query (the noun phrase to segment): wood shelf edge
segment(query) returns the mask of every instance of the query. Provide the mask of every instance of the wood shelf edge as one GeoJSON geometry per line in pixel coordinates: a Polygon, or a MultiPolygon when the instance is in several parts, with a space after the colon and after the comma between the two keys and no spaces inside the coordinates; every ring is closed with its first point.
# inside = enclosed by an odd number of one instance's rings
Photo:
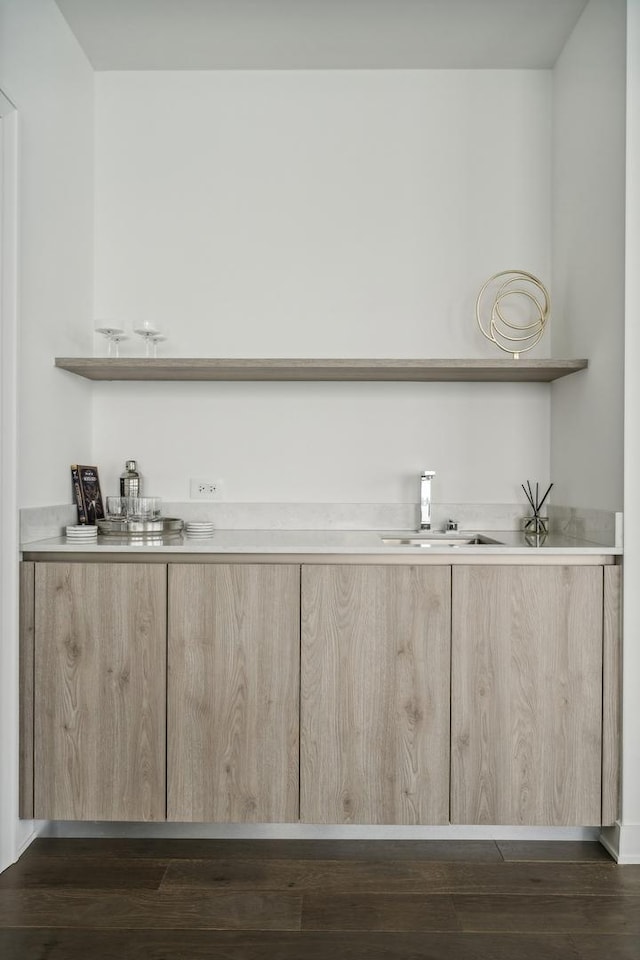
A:
{"type": "Polygon", "coordinates": [[[589,362],[585,359],[423,359],[328,359],[190,358],[165,358],[151,359],[129,358],[64,357],[55,359],[55,366],[82,377],[93,380],[172,381],[218,380],[237,381],[396,381],[435,382],[440,381],[479,382],[549,382],[587,368],[589,362]]]}

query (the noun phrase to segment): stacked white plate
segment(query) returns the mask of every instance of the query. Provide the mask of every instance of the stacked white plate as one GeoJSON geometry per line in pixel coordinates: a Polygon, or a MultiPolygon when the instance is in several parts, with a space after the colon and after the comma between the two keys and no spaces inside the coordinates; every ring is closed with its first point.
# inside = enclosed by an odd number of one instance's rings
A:
{"type": "Polygon", "coordinates": [[[187,537],[195,539],[207,539],[212,537],[214,532],[214,526],[213,522],[207,521],[188,521],[185,525],[185,533],[187,537]]]}
{"type": "Polygon", "coordinates": [[[98,531],[97,526],[89,525],[75,525],[66,527],[66,540],[78,543],[85,542],[95,542],[97,539],[97,535],[98,531]]]}

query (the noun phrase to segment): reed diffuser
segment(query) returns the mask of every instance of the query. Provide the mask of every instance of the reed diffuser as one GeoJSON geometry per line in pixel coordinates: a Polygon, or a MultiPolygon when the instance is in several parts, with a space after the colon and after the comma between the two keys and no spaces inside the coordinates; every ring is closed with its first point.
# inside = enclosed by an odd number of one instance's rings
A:
{"type": "Polygon", "coordinates": [[[524,519],[524,532],[537,535],[547,534],[548,530],[548,518],[541,516],[541,510],[553,486],[551,482],[541,499],[539,496],[539,485],[536,481],[535,488],[535,494],[530,482],[527,479],[527,486],[521,485],[527,499],[532,510],[532,514],[524,519]]]}

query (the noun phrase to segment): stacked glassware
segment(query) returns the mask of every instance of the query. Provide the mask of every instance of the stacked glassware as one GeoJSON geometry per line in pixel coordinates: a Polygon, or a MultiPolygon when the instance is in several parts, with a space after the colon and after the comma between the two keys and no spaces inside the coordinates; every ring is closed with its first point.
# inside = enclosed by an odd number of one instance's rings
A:
{"type": "Polygon", "coordinates": [[[155,497],[131,497],[109,496],[106,498],[107,514],[106,519],[98,521],[98,528],[101,534],[119,536],[163,535],[181,533],[183,526],[183,521],[177,518],[161,517],[161,498],[155,497]]]}

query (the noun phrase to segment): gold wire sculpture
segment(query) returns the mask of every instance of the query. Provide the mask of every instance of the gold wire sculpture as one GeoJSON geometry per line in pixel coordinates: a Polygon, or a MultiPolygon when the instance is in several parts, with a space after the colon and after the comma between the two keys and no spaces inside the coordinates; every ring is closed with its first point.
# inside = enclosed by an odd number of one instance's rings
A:
{"type": "Polygon", "coordinates": [[[541,340],[549,316],[550,302],[548,291],[538,278],[526,271],[508,270],[496,274],[489,278],[481,289],[476,302],[476,320],[483,335],[506,353],[511,353],[514,359],[518,359],[521,353],[531,349],[541,340]],[[505,316],[507,305],[513,315],[505,316]],[[489,313],[488,309],[489,297],[493,295],[489,313]]]}

